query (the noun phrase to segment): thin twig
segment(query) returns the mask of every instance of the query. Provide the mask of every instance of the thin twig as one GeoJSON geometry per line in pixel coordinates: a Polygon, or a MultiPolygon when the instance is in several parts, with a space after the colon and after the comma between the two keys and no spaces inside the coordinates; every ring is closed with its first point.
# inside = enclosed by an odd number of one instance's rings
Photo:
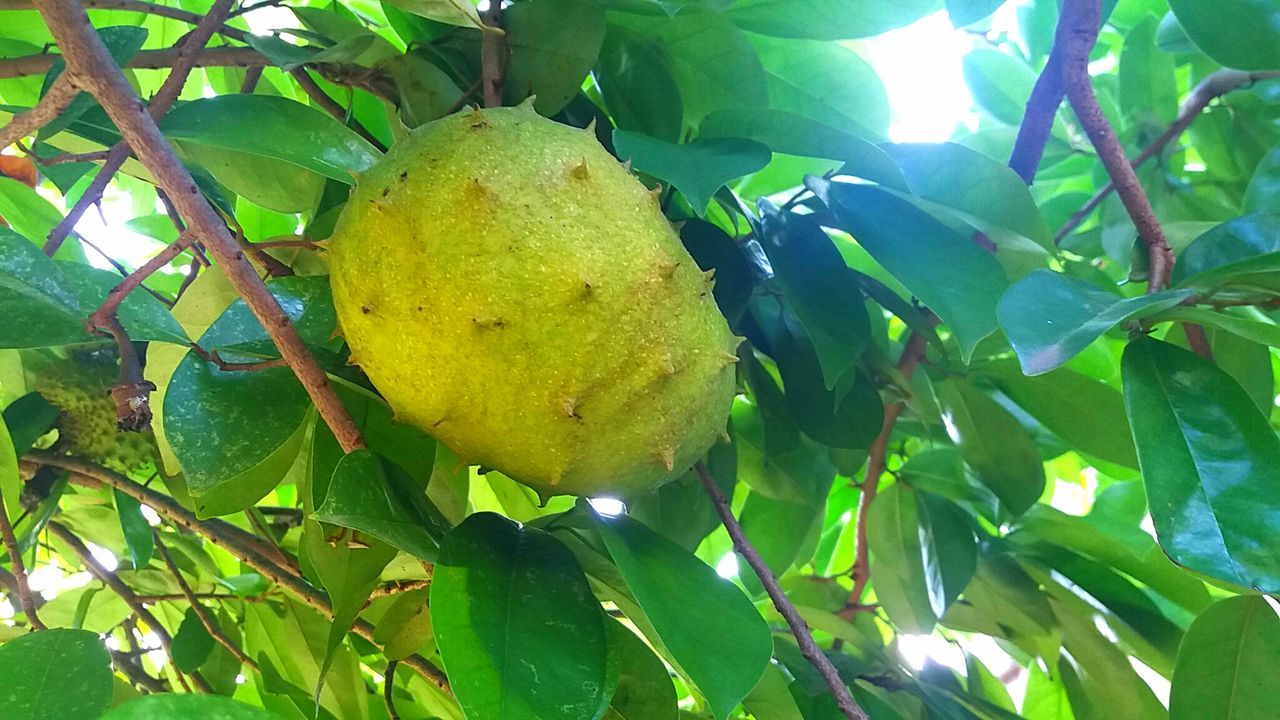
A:
{"type": "Polygon", "coordinates": [[[156,548],[200,622],[212,638],[224,647],[243,664],[256,671],[260,669],[258,664],[224,634],[216,620],[200,602],[189,584],[183,576],[172,555],[164,544],[159,532],[153,528],[156,548]]]}
{"type": "Polygon", "coordinates": [[[214,365],[220,370],[226,372],[250,372],[282,367],[289,365],[284,358],[278,358],[247,362],[232,362],[224,360],[218,350],[208,350],[194,342],[189,344],[189,348],[198,356],[214,365]]]}
{"type": "MultiPolygon", "coordinates": [[[[147,107],[150,117],[157,121],[166,113],[179,96],[200,54],[216,29],[220,27],[235,0],[216,0],[206,15],[180,45],[174,48],[175,56],[171,71],[147,107]]],[[[101,200],[103,193],[118,171],[133,153],[129,144],[122,139],[108,151],[107,157],[99,171],[67,215],[50,233],[44,247],[46,254],[53,256],[87,209],[101,200]]],[[[68,70],[64,75],[72,74],[68,60],[68,70]]],[[[113,63],[108,53],[107,60],[113,63]]]]}
{"type": "MultiPolygon", "coordinates": [[[[172,655],[172,637],[156,617],[137,597],[133,590],[114,573],[99,563],[82,541],[66,527],[57,522],[52,521],[47,524],[47,529],[71,548],[92,575],[105,584],[129,606],[136,617],[145,623],[158,639],[162,649],[171,659],[172,655]]],[[[212,689],[200,673],[196,671],[189,674],[198,689],[205,693],[211,693],[212,689]]],[[[183,675],[178,673],[179,679],[183,675]]]]}
{"type": "Polygon", "coordinates": [[[394,677],[399,661],[395,660],[390,660],[387,665],[384,680],[384,688],[383,697],[389,720],[400,720],[400,716],[396,710],[394,698],[394,677]]]}
{"type": "MultiPolygon", "coordinates": [[[[195,57],[195,67],[242,67],[275,66],[271,60],[251,47],[215,47],[206,49],[195,57]]],[[[59,56],[55,54],[35,54],[0,60],[0,80],[45,74],[51,69],[59,56]]],[[[130,69],[161,69],[173,67],[178,57],[178,51],[175,47],[155,50],[144,50],[135,54],[126,66],[130,69]]]]}
{"type": "Polygon", "coordinates": [[[19,546],[12,526],[9,520],[3,497],[0,495],[0,536],[3,540],[12,568],[12,573],[20,605],[30,625],[37,630],[47,630],[47,626],[42,622],[37,613],[37,607],[29,585],[27,575],[19,546]]]}
{"type": "Polygon", "coordinates": [[[34,134],[61,114],[79,94],[79,90],[64,72],[50,85],[48,90],[30,110],[14,115],[9,123],[0,130],[0,149],[5,148],[24,138],[34,134]]]}
{"type": "Polygon", "coordinates": [[[1032,89],[1008,164],[1029,186],[1033,183],[1056,118],[1065,94],[1065,89],[1062,71],[1062,59],[1063,43],[1059,33],[1044,67],[1032,89]]]}
{"type": "MultiPolygon", "coordinates": [[[[1207,76],[1192,90],[1187,99],[1182,105],[1174,122],[1131,161],[1132,167],[1136,169],[1153,157],[1157,156],[1172,142],[1182,135],[1211,103],[1217,98],[1266,79],[1280,78],[1280,70],[1252,72],[1247,72],[1231,69],[1220,69],[1207,76]]],[[[1115,189],[1114,183],[1108,182],[1055,233],[1055,243],[1059,243],[1086,220],[1092,213],[1115,189]]]]}
{"type": "Polygon", "coordinates": [[[370,602],[381,598],[429,588],[433,582],[429,579],[420,579],[395,582],[382,585],[374,589],[369,597],[370,602]]]}
{"type": "Polygon", "coordinates": [[[265,69],[261,67],[248,68],[240,88],[240,94],[252,94],[256,89],[265,69]]]}
{"type": "MultiPolygon", "coordinates": [[[[116,489],[150,507],[160,516],[176,525],[204,536],[292,595],[331,619],[334,611],[326,596],[300,576],[297,568],[287,569],[272,561],[262,540],[238,527],[217,519],[200,520],[170,497],[140,485],[121,474],[91,462],[44,451],[31,451],[25,456],[24,461],[69,471],[73,483],[90,486],[103,485],[116,489]]],[[[401,664],[407,666],[446,692],[450,692],[447,678],[439,668],[417,654],[401,659],[401,664]]],[[[364,639],[374,642],[374,627],[366,621],[358,620],[351,629],[364,639]]]]}
{"type": "Polygon", "coordinates": [[[786,621],[804,656],[817,670],[835,697],[837,706],[848,720],[868,720],[868,716],[853,698],[849,688],[840,677],[834,665],[812,638],[809,626],[786,595],[773,573],[746,536],[740,523],[733,515],[729,500],[720,488],[704,462],[695,463],[695,469],[738,553],[743,556],[758,577],[776,608],[786,621]]]}
{"type": "Polygon", "coordinates": [[[500,0],[492,1],[484,17],[485,22],[491,29],[484,32],[482,40],[481,73],[484,103],[485,107],[500,107],[502,103],[506,42],[506,38],[502,30],[502,9],[500,0]]]}
{"type": "Polygon", "coordinates": [[[1065,0],[1062,11],[1059,34],[1064,43],[1063,68],[1067,95],[1083,128],[1097,152],[1127,211],[1149,256],[1148,294],[1158,292],[1167,285],[1173,267],[1173,256],[1156,215],[1116,135],[1099,104],[1093,88],[1088,66],[1090,54],[1097,39],[1101,10],[1101,0],[1065,0]]]}
{"type": "Polygon", "coordinates": [[[218,260],[221,270],[261,324],[301,382],[345,453],[363,447],[362,436],[325,374],[289,318],[236,243],[218,213],[210,205],[138,96],[110,55],[76,0],[42,0],[37,7],[62,51],[73,80],[94,95],[145,167],[178,208],[188,227],[218,260]]]}

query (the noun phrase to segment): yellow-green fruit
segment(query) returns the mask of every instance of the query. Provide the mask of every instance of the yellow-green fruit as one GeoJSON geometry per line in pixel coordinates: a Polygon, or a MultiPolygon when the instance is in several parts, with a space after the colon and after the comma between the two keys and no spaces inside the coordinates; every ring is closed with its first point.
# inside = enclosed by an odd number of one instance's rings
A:
{"type": "Polygon", "coordinates": [[[523,107],[462,112],[421,127],[360,179],[330,241],[333,293],[341,330],[361,366],[398,415],[449,445],[464,460],[494,468],[537,490],[540,495],[625,495],[654,487],[699,459],[724,432],[734,393],[735,339],[711,297],[711,278],[696,266],[649,192],[585,131],[554,123],[523,107]]]}

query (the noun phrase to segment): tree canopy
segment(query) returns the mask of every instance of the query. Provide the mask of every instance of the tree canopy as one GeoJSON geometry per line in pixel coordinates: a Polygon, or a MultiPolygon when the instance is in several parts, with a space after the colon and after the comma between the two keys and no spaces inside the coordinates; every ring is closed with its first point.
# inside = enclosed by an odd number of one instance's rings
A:
{"type": "Polygon", "coordinates": [[[0,715],[7,719],[446,720],[1048,720],[1280,718],[1280,438],[1276,424],[1280,294],[1280,6],[1269,0],[918,0],[514,0],[0,0],[0,537],[0,715]],[[555,122],[587,130],[649,189],[700,271],[714,272],[714,302],[737,337],[736,394],[724,439],[656,490],[624,497],[547,498],[402,422],[352,357],[336,320],[326,243],[362,175],[415,129],[456,112],[522,103],[555,122]],[[940,12],[975,41],[962,70],[977,116],[945,142],[893,142],[890,95],[866,55],[867,42],[940,12]],[[992,29],[995,14],[1016,19],[1016,31],[992,29]],[[107,206],[105,233],[83,230],[107,206]]]}

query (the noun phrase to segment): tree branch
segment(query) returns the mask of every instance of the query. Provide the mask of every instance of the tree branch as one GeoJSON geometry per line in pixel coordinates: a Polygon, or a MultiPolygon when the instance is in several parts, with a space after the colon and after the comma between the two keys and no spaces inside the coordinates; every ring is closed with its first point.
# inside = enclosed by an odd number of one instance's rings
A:
{"type": "MultiPolygon", "coordinates": [[[[333,617],[333,610],[325,594],[301,578],[296,571],[282,567],[269,558],[270,549],[264,546],[261,539],[237,527],[218,519],[200,520],[170,497],[140,485],[125,476],[90,462],[45,451],[30,451],[24,459],[37,464],[63,469],[71,473],[74,483],[104,485],[117,489],[153,509],[157,514],[176,525],[204,536],[298,599],[329,618],[333,617]]],[[[445,692],[450,692],[447,678],[439,668],[418,654],[401,659],[401,664],[409,667],[445,692]]],[[[365,620],[357,620],[352,631],[374,643],[374,627],[365,620]]]]}
{"type": "Polygon", "coordinates": [[[848,720],[868,720],[868,716],[853,698],[849,688],[840,677],[834,665],[813,640],[809,626],[786,595],[771,570],[745,535],[741,525],[734,516],[728,499],[721,490],[705,463],[699,461],[694,467],[737,551],[748,563],[764,586],[775,607],[786,621],[804,656],[817,670],[835,697],[837,706],[848,720]]]}
{"type": "Polygon", "coordinates": [[[384,678],[383,699],[388,715],[389,720],[400,720],[400,716],[397,711],[394,700],[394,678],[396,669],[399,663],[396,659],[388,662],[384,678]]]}
{"type": "MultiPolygon", "coordinates": [[[[1207,76],[1192,90],[1187,99],[1182,105],[1174,122],[1131,161],[1131,165],[1135,170],[1152,157],[1157,156],[1172,142],[1182,135],[1214,99],[1263,80],[1280,78],[1280,70],[1247,72],[1231,69],[1220,69],[1207,76]]],[[[1079,210],[1071,216],[1055,235],[1055,244],[1060,242],[1086,220],[1089,216],[1115,189],[1114,183],[1108,182],[1079,210]]]]}
{"type": "Polygon", "coordinates": [[[42,622],[37,613],[37,607],[28,582],[27,576],[20,549],[11,524],[8,517],[4,499],[0,495],[0,536],[3,540],[12,568],[13,584],[22,609],[30,625],[37,630],[47,630],[47,626],[42,622]]]}
{"type": "MultiPolygon", "coordinates": [[[[196,56],[194,63],[196,67],[240,67],[247,68],[275,66],[270,59],[250,47],[218,47],[205,49],[196,56]]],[[[6,79],[46,74],[60,56],[46,53],[4,59],[0,59],[0,79],[6,79]]],[[[162,69],[172,67],[178,59],[178,48],[139,51],[126,66],[131,69],[162,69]]]]}
{"type": "Polygon", "coordinates": [[[1097,39],[1102,0],[1066,0],[1063,6],[1059,31],[1064,43],[1063,68],[1067,95],[1081,124],[1107,170],[1149,256],[1150,276],[1148,282],[1148,293],[1156,293],[1166,286],[1172,270],[1173,256],[1151,204],[1097,100],[1088,69],[1089,56],[1097,39]]]}
{"type": "Polygon", "coordinates": [[[502,10],[500,0],[493,0],[485,16],[485,23],[493,29],[484,32],[482,40],[481,77],[485,107],[500,107],[502,103],[506,41],[505,35],[502,30],[502,10]]]}
{"type": "Polygon", "coordinates": [[[260,322],[307,391],[320,414],[334,434],[345,453],[364,446],[362,437],[326,376],[287,315],[237,245],[217,212],[211,207],[114,61],[75,0],[38,0],[38,8],[63,53],[71,78],[96,98],[130,146],[180,212],[188,227],[217,259],[224,274],[260,322]]]}
{"type": "MultiPolygon", "coordinates": [[[[101,565],[80,539],[66,527],[52,520],[46,526],[49,532],[64,542],[81,560],[89,572],[106,585],[130,607],[136,617],[146,623],[150,630],[156,635],[165,654],[172,658],[172,637],[156,617],[137,597],[135,593],[113,572],[101,565]]],[[[212,689],[200,673],[196,671],[189,674],[199,690],[205,693],[211,693],[212,689]]]]}
{"type": "Polygon", "coordinates": [[[243,664],[257,671],[261,670],[258,663],[249,656],[223,633],[215,618],[211,617],[194,593],[162,540],[160,533],[153,529],[156,547],[170,572],[174,577],[181,591],[200,622],[213,639],[223,646],[243,664]]]}
{"type": "Polygon", "coordinates": [[[79,90],[64,72],[50,85],[48,90],[32,109],[13,116],[9,124],[0,130],[0,149],[4,149],[28,136],[33,134],[52,121],[66,109],[79,94],[79,90]]]}
{"type": "Polygon", "coordinates": [[[1033,183],[1065,93],[1062,70],[1062,39],[1059,33],[1043,70],[1037,79],[1029,98],[1008,165],[1029,185],[1033,183]]]}

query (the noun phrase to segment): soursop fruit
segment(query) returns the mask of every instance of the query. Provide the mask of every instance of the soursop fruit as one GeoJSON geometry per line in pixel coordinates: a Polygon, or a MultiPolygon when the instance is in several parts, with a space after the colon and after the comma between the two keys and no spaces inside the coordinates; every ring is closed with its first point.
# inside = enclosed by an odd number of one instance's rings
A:
{"type": "Polygon", "coordinates": [[[712,279],[694,263],[650,192],[586,131],[559,124],[523,107],[464,111],[418,128],[360,179],[329,243],[334,298],[340,326],[356,362],[390,403],[397,416],[441,440],[467,462],[493,468],[535,489],[541,495],[627,495],[653,488],[696,462],[725,431],[735,389],[736,339],[711,297],[712,279]]]}

